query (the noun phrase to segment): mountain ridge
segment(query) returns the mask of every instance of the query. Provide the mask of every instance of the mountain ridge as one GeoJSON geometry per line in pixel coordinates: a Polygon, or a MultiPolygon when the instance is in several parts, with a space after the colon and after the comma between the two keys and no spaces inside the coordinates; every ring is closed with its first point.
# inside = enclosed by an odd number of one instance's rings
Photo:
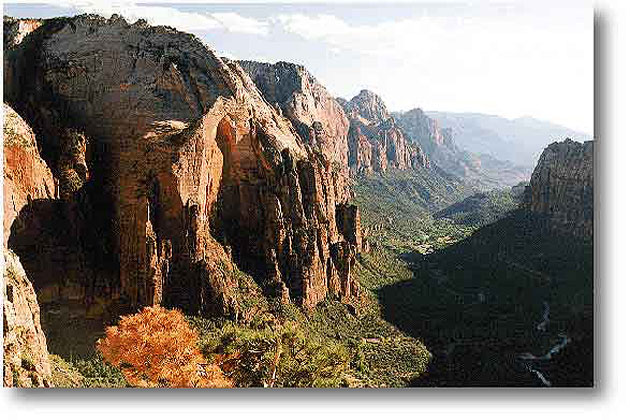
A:
{"type": "Polygon", "coordinates": [[[591,135],[554,123],[527,116],[511,119],[500,116],[481,113],[476,113],[437,111],[426,111],[427,115],[438,120],[441,124],[452,128],[455,143],[462,148],[475,153],[487,153],[500,160],[506,160],[533,170],[542,151],[549,144],[569,138],[581,142],[593,139],[591,135]]]}

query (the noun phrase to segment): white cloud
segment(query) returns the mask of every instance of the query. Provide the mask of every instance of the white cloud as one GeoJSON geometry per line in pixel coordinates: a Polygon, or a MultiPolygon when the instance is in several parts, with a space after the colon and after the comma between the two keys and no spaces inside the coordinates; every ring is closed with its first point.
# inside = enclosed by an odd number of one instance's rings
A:
{"type": "Polygon", "coordinates": [[[211,13],[210,16],[218,22],[225,29],[231,32],[237,32],[251,34],[257,34],[261,35],[269,33],[269,23],[266,21],[244,17],[236,13],[230,12],[225,13],[211,13]]]}
{"type": "Polygon", "coordinates": [[[471,56],[481,51],[489,51],[506,56],[522,55],[534,49],[540,54],[554,54],[567,52],[566,48],[557,48],[559,44],[572,49],[581,48],[553,27],[540,28],[536,31],[516,19],[494,19],[479,17],[472,18],[452,17],[418,17],[406,19],[384,21],[370,25],[351,25],[334,15],[322,14],[315,15],[293,14],[282,14],[275,19],[285,31],[302,37],[310,41],[322,41],[337,49],[345,49],[364,54],[377,55],[382,57],[407,59],[420,56],[426,57],[427,52],[447,51],[452,54],[469,52],[471,56]]]}
{"type": "Polygon", "coordinates": [[[133,1],[94,1],[74,2],[62,1],[54,4],[75,8],[82,13],[94,13],[109,17],[113,14],[118,14],[133,22],[139,19],[144,19],[153,25],[162,25],[174,27],[180,30],[190,32],[203,32],[215,30],[225,30],[230,32],[259,35],[266,35],[269,31],[268,22],[242,16],[234,12],[218,13],[202,13],[181,11],[174,7],[164,6],[146,6],[133,1]]]}
{"type": "Polygon", "coordinates": [[[337,94],[352,95],[347,89],[370,88],[380,93],[393,110],[421,106],[432,109],[485,112],[514,117],[526,114],[541,116],[586,131],[592,131],[593,87],[593,62],[592,21],[587,12],[575,18],[541,9],[531,14],[515,13],[466,16],[422,16],[378,21],[371,24],[347,21],[330,14],[281,14],[273,21],[286,32],[300,37],[310,42],[321,42],[330,50],[355,57],[360,55],[360,64],[355,65],[350,83],[340,84],[336,75],[323,73],[322,78],[337,94]]]}

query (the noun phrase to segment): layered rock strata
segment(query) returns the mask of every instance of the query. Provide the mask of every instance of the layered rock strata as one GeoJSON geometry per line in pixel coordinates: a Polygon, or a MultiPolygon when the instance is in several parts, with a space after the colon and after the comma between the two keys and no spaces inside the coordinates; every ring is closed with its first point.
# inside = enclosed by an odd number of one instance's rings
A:
{"type": "Polygon", "coordinates": [[[413,168],[429,168],[429,160],[419,145],[410,143],[394,119],[390,114],[381,98],[367,90],[363,90],[349,101],[339,98],[338,101],[344,109],[350,122],[350,127],[348,137],[348,163],[352,174],[368,174],[373,172],[384,173],[389,167],[403,170],[413,168]]]}
{"type": "Polygon", "coordinates": [[[343,203],[348,191],[337,166],[343,163],[345,149],[334,141],[345,126],[327,127],[317,113],[337,112],[334,108],[295,113],[286,118],[266,101],[239,64],[222,58],[193,36],[165,27],[151,27],[140,21],[130,24],[115,15],[110,19],[87,15],[47,21],[5,52],[5,98],[31,122],[42,139],[42,153],[60,180],[65,173],[70,187],[63,189],[73,198],[80,213],[87,209],[93,220],[77,229],[81,237],[97,234],[107,256],[102,263],[115,268],[108,284],[133,306],[164,303],[203,313],[230,313],[236,304],[238,285],[233,271],[232,258],[272,293],[311,308],[329,294],[340,297],[356,292],[356,284],[344,273],[353,260],[354,244],[349,243],[336,225],[337,206],[343,203]],[[300,120],[311,127],[301,133],[293,127],[300,120]]]}

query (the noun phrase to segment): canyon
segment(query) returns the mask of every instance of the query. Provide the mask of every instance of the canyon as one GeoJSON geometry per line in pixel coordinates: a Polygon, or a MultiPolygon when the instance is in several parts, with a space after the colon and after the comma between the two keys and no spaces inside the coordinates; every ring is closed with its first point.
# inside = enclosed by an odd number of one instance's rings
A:
{"type": "MultiPolygon", "coordinates": [[[[334,97],[304,66],[287,62],[267,63],[227,59],[192,35],[141,20],[131,24],[121,17],[81,16],[41,20],[4,18],[4,171],[5,385],[52,386],[46,339],[40,320],[40,304],[71,304],[81,306],[81,317],[115,317],[152,304],[177,308],[191,316],[241,321],[257,311],[250,303],[262,301],[297,306],[307,315],[331,301],[339,303],[355,318],[366,295],[356,272],[386,223],[393,224],[391,215],[379,214],[380,224],[366,224],[354,193],[369,182],[400,182],[433,211],[454,203],[457,194],[515,185],[529,176],[521,166],[460,149],[451,131],[417,108],[404,113],[390,112],[380,96],[365,89],[349,100],[334,97]]],[[[549,218],[556,229],[587,237],[593,235],[593,144],[567,141],[546,148],[524,192],[529,211],[549,218]]]]}

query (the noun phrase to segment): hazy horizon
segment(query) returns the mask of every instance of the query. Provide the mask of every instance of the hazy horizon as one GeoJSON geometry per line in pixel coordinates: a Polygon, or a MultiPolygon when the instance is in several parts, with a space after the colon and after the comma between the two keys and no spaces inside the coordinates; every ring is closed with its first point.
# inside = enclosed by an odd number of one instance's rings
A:
{"type": "Polygon", "coordinates": [[[401,111],[416,108],[438,112],[487,114],[509,119],[529,117],[593,135],[593,16],[589,2],[524,3],[453,2],[408,4],[236,4],[140,2],[59,1],[49,2],[40,0],[36,2],[12,2],[4,5],[4,15],[39,18],[86,13],[97,13],[107,17],[116,12],[131,21],[143,18],[156,25],[167,25],[196,35],[220,54],[232,58],[272,62],[285,61],[303,64],[333,95],[349,99],[363,89],[369,89],[381,96],[391,111],[401,111]]]}

